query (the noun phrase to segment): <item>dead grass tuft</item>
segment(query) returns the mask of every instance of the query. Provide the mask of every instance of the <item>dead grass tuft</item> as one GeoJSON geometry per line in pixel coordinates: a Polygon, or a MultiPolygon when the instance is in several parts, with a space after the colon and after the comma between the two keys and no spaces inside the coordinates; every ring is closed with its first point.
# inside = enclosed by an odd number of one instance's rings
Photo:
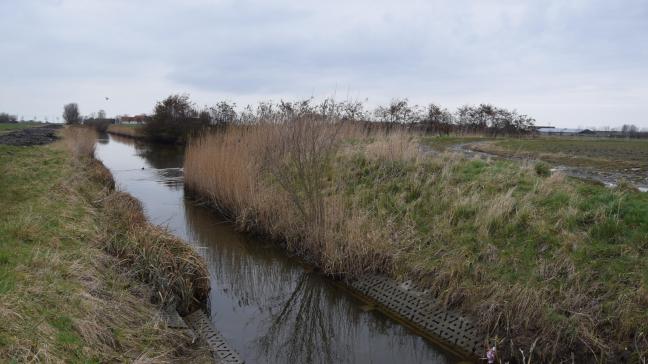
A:
{"type": "Polygon", "coordinates": [[[95,129],[87,127],[75,126],[70,126],[63,129],[63,134],[65,143],[76,158],[92,158],[94,155],[96,145],[97,133],[95,129]]]}
{"type": "Polygon", "coordinates": [[[175,304],[180,312],[189,313],[206,300],[210,289],[208,272],[205,263],[189,245],[161,228],[148,224],[137,200],[122,192],[114,192],[104,200],[104,222],[105,229],[101,243],[106,251],[118,257],[121,264],[125,265],[135,276],[154,287],[156,301],[165,304],[175,304]]]}

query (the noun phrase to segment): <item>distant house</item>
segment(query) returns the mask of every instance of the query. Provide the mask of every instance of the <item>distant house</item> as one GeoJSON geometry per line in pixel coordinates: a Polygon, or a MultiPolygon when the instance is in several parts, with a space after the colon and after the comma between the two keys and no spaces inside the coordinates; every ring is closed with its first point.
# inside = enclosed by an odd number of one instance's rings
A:
{"type": "Polygon", "coordinates": [[[544,135],[552,135],[569,136],[592,135],[596,133],[589,129],[562,128],[548,127],[541,127],[536,129],[539,134],[544,135]]]}
{"type": "Polygon", "coordinates": [[[147,120],[148,116],[144,114],[138,114],[140,115],[130,116],[126,115],[118,116],[117,119],[117,123],[120,124],[143,124],[147,120]]]}

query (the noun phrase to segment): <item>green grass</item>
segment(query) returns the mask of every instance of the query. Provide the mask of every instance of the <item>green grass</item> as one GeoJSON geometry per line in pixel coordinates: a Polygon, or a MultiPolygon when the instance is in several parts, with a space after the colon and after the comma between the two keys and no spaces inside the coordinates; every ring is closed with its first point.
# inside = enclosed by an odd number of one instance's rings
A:
{"type": "MultiPolygon", "coordinates": [[[[547,176],[543,169],[503,160],[470,160],[447,156],[429,158],[422,160],[375,160],[359,152],[350,158],[339,160],[335,170],[338,174],[329,178],[347,198],[349,207],[370,211],[378,226],[396,226],[390,234],[395,255],[395,274],[404,277],[418,276],[443,300],[468,309],[490,304],[500,306],[504,315],[516,321],[507,325],[518,342],[532,343],[535,331],[542,348],[551,347],[552,341],[567,342],[596,339],[587,344],[595,347],[599,341],[618,351],[632,343],[634,334],[648,331],[648,194],[607,188],[575,180],[547,176]],[[522,290],[529,297],[511,297],[509,292],[522,290]],[[525,322],[526,315],[533,319],[532,323],[525,322]]],[[[482,321],[488,327],[497,329],[497,323],[482,321]]],[[[482,320],[489,321],[481,312],[472,312],[482,320]]]]}
{"type": "Polygon", "coordinates": [[[189,339],[164,327],[156,316],[158,309],[147,301],[147,287],[116,270],[117,262],[101,250],[96,243],[102,240],[101,210],[96,204],[105,193],[104,187],[92,179],[87,165],[74,160],[60,144],[55,146],[15,147],[0,145],[0,259],[0,362],[64,362],[79,363],[132,361],[138,358],[169,355],[169,349],[189,339]]]}
{"type": "Polygon", "coordinates": [[[2,134],[10,132],[16,130],[28,128],[35,127],[43,125],[44,124],[33,122],[24,122],[22,123],[0,123],[0,134],[2,134]]]}
{"type": "Polygon", "coordinates": [[[609,170],[625,170],[638,167],[645,174],[648,170],[648,140],[642,139],[579,138],[544,137],[532,139],[508,139],[494,142],[492,146],[479,146],[480,149],[501,154],[524,156],[528,155],[551,162],[575,166],[594,167],[609,170]]]}

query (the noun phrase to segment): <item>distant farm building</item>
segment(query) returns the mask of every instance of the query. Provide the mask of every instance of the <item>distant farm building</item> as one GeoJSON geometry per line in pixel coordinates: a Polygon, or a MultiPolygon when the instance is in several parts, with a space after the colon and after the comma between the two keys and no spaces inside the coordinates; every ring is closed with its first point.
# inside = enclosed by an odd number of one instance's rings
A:
{"type": "Polygon", "coordinates": [[[589,135],[593,135],[596,133],[589,129],[583,129],[565,128],[545,127],[541,127],[536,129],[539,134],[544,135],[551,135],[570,136],[589,135]]]}
{"type": "Polygon", "coordinates": [[[126,115],[118,116],[117,119],[117,124],[143,124],[147,120],[148,116],[144,114],[138,114],[140,115],[130,116],[126,115]]]}

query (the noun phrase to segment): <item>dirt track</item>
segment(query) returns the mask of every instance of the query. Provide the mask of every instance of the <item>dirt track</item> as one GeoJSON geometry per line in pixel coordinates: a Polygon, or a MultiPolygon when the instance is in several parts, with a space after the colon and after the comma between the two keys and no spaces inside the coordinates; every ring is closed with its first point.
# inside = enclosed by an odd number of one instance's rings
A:
{"type": "Polygon", "coordinates": [[[0,135],[0,144],[19,146],[42,145],[56,141],[59,137],[55,135],[57,130],[63,126],[56,124],[50,124],[38,127],[21,129],[0,135]]]}

